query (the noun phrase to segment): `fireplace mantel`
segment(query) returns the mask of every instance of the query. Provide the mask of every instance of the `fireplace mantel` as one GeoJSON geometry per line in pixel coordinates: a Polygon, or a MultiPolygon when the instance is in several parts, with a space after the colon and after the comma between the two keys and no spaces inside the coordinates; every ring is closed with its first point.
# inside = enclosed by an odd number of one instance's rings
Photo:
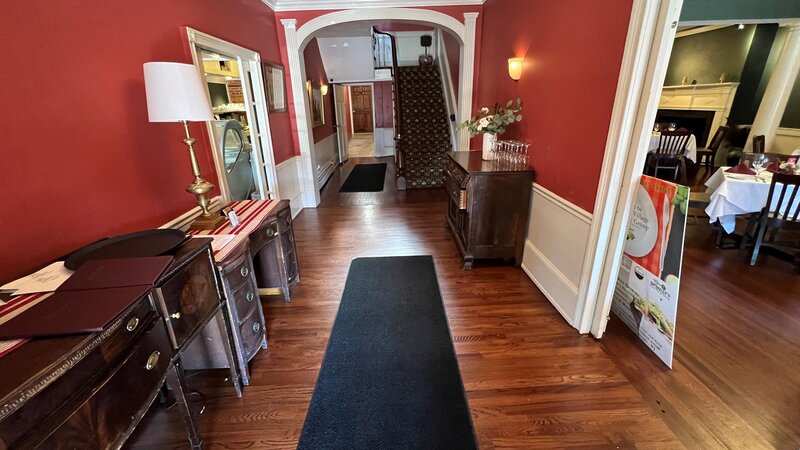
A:
{"type": "MultiPolygon", "coordinates": [[[[718,127],[727,123],[734,97],[739,83],[733,82],[729,83],[700,84],[692,85],[664,86],[659,105],[659,109],[680,110],[702,110],[715,112],[711,130],[712,130],[710,138],[718,127]]],[[[706,146],[707,142],[698,144],[706,146]]]]}

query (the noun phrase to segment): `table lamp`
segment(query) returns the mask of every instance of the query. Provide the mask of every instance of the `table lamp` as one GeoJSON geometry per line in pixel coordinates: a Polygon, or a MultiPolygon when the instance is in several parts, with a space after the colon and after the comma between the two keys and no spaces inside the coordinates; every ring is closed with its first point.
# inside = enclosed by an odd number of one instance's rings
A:
{"type": "Polygon", "coordinates": [[[143,64],[149,122],[181,122],[185,132],[184,142],[188,147],[189,154],[194,180],[185,190],[195,195],[202,212],[189,228],[196,229],[215,229],[226,219],[218,213],[209,211],[208,193],[214,189],[214,185],[200,176],[200,171],[194,148],[196,141],[190,134],[188,124],[190,122],[213,120],[212,110],[198,71],[194,65],[170,62],[151,62],[143,64]]]}

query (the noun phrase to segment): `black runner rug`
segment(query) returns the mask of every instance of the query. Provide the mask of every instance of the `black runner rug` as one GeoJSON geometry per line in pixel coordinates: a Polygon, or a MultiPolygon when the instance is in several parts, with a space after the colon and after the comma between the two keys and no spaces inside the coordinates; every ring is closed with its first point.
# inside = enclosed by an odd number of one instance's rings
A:
{"type": "Polygon", "coordinates": [[[341,187],[339,192],[378,192],[383,190],[387,164],[385,163],[377,163],[375,164],[359,164],[355,166],[341,187]]]}
{"type": "Polygon", "coordinates": [[[414,256],[408,257],[360,258],[352,261],[347,281],[297,449],[477,449],[473,426],[442,301],[432,256],[414,256]]]}

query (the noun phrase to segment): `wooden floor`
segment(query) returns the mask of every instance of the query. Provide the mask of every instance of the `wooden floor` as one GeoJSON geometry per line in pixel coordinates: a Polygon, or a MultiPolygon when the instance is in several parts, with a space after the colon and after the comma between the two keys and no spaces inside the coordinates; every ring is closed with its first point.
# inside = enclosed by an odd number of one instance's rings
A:
{"type": "MultiPolygon", "coordinates": [[[[744,257],[709,248],[708,228],[698,224],[690,231],[676,335],[676,370],[667,371],[615,320],[603,342],[579,335],[568,325],[521,270],[508,266],[478,265],[471,271],[462,271],[457,247],[443,226],[447,195],[439,190],[398,192],[392,188],[393,174],[388,172],[386,187],[382,193],[338,193],[338,187],[354,164],[376,160],[349,160],[323,189],[321,208],[303,210],[294,222],[302,282],[293,292],[292,302],[264,301],[270,347],[251,362],[252,383],[239,400],[225,381],[225,371],[206,371],[192,376],[189,384],[207,398],[200,425],[207,448],[295,448],[352,258],[363,256],[431,254],[434,259],[480,448],[798,448],[798,405],[800,401],[800,322],[799,283],[789,275],[790,268],[775,263],[756,269],[745,268],[744,257]],[[776,275],[781,285],[770,284],[776,275]]],[[[187,442],[177,410],[155,408],[145,418],[128,445],[135,448],[185,448],[187,442]]]]}

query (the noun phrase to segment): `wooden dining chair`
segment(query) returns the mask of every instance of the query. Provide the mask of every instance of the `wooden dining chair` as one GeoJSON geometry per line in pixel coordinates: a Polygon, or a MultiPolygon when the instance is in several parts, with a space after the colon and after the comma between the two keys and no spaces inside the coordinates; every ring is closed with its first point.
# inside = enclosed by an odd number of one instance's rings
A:
{"type": "Polygon", "coordinates": [[[678,130],[671,132],[662,132],[660,139],[658,148],[648,156],[648,166],[652,171],[653,176],[657,176],[659,170],[666,169],[673,170],[673,180],[677,180],[678,174],[682,166],[685,168],[684,156],[691,133],[687,130],[678,130]]]}
{"type": "Polygon", "coordinates": [[[763,135],[757,135],[753,137],[753,153],[764,153],[765,151],[765,136],[763,135]]]}
{"type": "Polygon", "coordinates": [[[776,173],[772,178],[766,205],[758,215],[751,219],[745,234],[745,239],[753,243],[753,249],[750,264],[755,266],[762,246],[771,247],[788,253],[792,253],[795,259],[795,270],[800,273],[800,246],[795,242],[783,242],[776,240],[778,232],[784,229],[800,229],[800,191],[800,175],[792,175],[776,173]],[[774,211],[770,206],[776,204],[774,211]]]}
{"type": "Polygon", "coordinates": [[[728,133],[730,127],[724,126],[720,126],[717,130],[708,146],[709,147],[697,149],[698,161],[697,159],[698,164],[705,166],[709,170],[713,169],[717,152],[728,133]]]}

